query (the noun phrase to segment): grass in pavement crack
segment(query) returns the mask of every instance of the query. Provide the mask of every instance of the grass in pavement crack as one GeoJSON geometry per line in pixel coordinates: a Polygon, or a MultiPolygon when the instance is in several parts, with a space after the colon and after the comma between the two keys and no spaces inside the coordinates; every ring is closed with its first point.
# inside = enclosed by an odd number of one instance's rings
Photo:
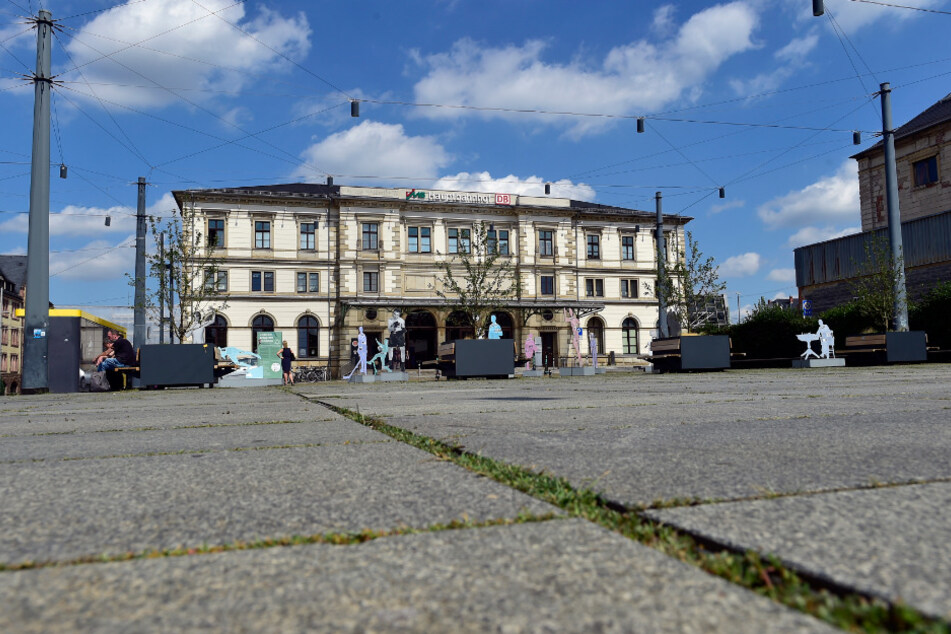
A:
{"type": "Polygon", "coordinates": [[[922,634],[951,634],[951,623],[929,617],[902,603],[891,604],[879,598],[856,593],[808,578],[783,564],[777,557],[764,556],[752,551],[736,552],[713,543],[701,541],[688,533],[622,508],[589,489],[576,489],[566,479],[467,452],[462,448],[388,424],[379,419],[328,403],[323,403],[329,409],[405,443],[554,505],[574,516],[586,519],[785,605],[809,614],[848,631],[865,632],[896,632],[922,634]]]}
{"type": "Polygon", "coordinates": [[[357,532],[342,532],[305,535],[295,535],[214,545],[203,544],[199,546],[97,555],[57,561],[26,561],[18,563],[0,563],[0,573],[47,568],[54,568],[87,564],[121,562],[125,561],[199,555],[280,547],[319,544],[341,546],[361,544],[381,538],[388,537],[497,526],[502,526],[554,520],[554,514],[533,514],[524,512],[513,518],[492,519],[476,522],[464,518],[419,528],[404,527],[388,530],[364,530],[357,532]]]}

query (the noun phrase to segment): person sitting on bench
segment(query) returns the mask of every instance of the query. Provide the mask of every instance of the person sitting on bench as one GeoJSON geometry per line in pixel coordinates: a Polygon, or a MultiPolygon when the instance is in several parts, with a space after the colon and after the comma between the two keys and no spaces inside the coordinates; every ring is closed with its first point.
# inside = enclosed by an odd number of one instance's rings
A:
{"type": "Polygon", "coordinates": [[[115,331],[111,329],[107,331],[107,338],[112,344],[113,356],[103,358],[97,365],[97,371],[102,371],[134,365],[136,360],[135,350],[130,342],[126,339],[122,337],[115,331]]]}

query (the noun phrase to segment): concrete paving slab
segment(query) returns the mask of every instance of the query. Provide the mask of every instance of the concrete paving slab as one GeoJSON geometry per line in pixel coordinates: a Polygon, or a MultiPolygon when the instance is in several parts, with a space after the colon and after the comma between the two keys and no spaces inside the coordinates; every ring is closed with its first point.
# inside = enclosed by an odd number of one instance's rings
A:
{"type": "Polygon", "coordinates": [[[316,545],[37,570],[0,575],[0,630],[24,632],[93,631],[187,631],[207,629],[241,632],[275,631],[564,632],[834,632],[832,628],[586,522],[571,520],[392,537],[354,546],[316,545]]]}
{"type": "Polygon", "coordinates": [[[814,419],[674,425],[640,422],[614,429],[582,429],[521,432],[519,423],[511,420],[508,426],[464,430],[440,417],[404,419],[398,416],[386,419],[391,424],[452,442],[471,452],[565,477],[575,486],[595,488],[611,499],[627,506],[677,498],[732,499],[778,493],[790,493],[951,478],[951,425],[930,415],[905,416],[861,415],[814,419]]]}
{"type": "Polygon", "coordinates": [[[332,420],[334,416],[325,408],[285,392],[279,388],[252,388],[244,390],[215,391],[198,389],[116,392],[88,394],[53,394],[25,397],[0,397],[0,437],[44,433],[151,428],[175,428],[198,425],[221,423],[332,420]]]}
{"type": "Polygon", "coordinates": [[[787,498],[718,504],[654,511],[647,513],[652,517],[736,548],[775,554],[794,567],[844,586],[894,601],[901,600],[931,616],[951,620],[951,559],[948,555],[951,542],[951,483],[943,482],[857,491],[851,491],[787,498]]]}
{"type": "Polygon", "coordinates": [[[338,416],[336,420],[312,422],[248,423],[210,427],[124,431],[83,432],[11,437],[5,438],[0,445],[0,462],[14,462],[126,456],[183,452],[207,452],[301,445],[329,445],[356,442],[390,442],[390,438],[343,417],[338,416]]]}
{"type": "Polygon", "coordinates": [[[0,494],[4,507],[0,519],[0,561],[7,563],[72,559],[92,555],[213,544],[280,536],[425,526],[465,518],[475,521],[517,516],[522,511],[540,514],[558,511],[553,507],[405,445],[388,443],[147,457],[9,464],[0,465],[0,494]]]}

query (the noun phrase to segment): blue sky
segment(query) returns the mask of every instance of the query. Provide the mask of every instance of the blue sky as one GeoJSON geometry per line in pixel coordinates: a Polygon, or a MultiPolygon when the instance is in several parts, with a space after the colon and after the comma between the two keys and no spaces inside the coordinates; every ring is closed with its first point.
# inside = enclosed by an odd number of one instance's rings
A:
{"type": "Polygon", "coordinates": [[[848,157],[875,142],[881,126],[879,83],[891,82],[895,124],[900,125],[951,91],[951,52],[946,43],[951,24],[951,0],[895,0],[931,12],[884,6],[867,0],[826,0],[827,15],[813,18],[810,0],[738,0],[734,2],[571,2],[555,0],[362,2],[190,0],[0,0],[0,253],[26,253],[33,107],[33,86],[20,77],[33,71],[36,35],[23,18],[45,7],[60,26],[53,43],[54,96],[51,153],[51,301],[118,318],[133,297],[125,275],[134,269],[136,179],[146,176],[149,214],[170,215],[173,189],[314,181],[333,175],[336,183],[539,194],[549,181],[555,195],[653,211],[655,190],[664,193],[664,211],[694,217],[688,226],[727,282],[731,309],[781,295],[795,295],[793,247],[859,230],[860,221],[855,162],[848,157]],[[350,118],[350,99],[361,99],[361,118],[350,118]],[[645,117],[645,134],[635,133],[635,117],[645,117]],[[852,146],[852,130],[862,130],[862,146],[852,146]],[[60,162],[69,166],[68,179],[58,179],[60,162]]]}

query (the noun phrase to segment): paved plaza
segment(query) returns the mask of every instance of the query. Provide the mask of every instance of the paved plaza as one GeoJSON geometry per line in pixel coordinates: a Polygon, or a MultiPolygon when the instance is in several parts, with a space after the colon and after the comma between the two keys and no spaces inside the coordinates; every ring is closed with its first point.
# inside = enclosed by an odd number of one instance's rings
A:
{"type": "Polygon", "coordinates": [[[338,414],[343,408],[490,458],[565,478],[575,487],[592,489],[611,502],[725,547],[776,554],[789,566],[832,585],[908,604],[929,616],[951,620],[951,365],[918,366],[655,375],[622,371],[591,377],[350,384],[341,381],[281,387],[0,397],[0,632],[229,630],[233,631],[411,631],[824,632],[834,628],[621,536],[338,414]],[[342,539],[363,531],[376,539],[342,539]]]}

